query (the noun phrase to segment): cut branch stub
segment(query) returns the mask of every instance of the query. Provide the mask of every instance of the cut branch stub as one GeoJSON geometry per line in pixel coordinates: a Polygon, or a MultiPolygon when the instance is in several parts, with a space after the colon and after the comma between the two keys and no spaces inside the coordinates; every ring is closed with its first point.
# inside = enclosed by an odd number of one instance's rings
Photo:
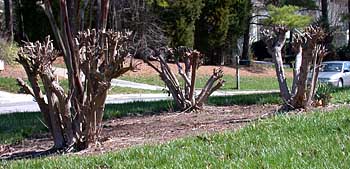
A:
{"type": "Polygon", "coordinates": [[[206,102],[208,98],[213,92],[217,90],[221,87],[222,87],[225,81],[222,79],[224,74],[221,68],[218,68],[213,70],[213,74],[212,75],[209,79],[199,95],[198,96],[196,100],[197,100],[197,105],[198,107],[202,107],[204,103],[205,102],[206,102]]]}
{"type": "Polygon", "coordinates": [[[325,38],[325,34],[321,27],[314,26],[310,26],[304,29],[304,33],[296,34],[293,43],[293,48],[299,48],[302,58],[298,59],[302,61],[295,62],[300,64],[299,66],[300,70],[295,74],[294,78],[298,78],[295,80],[293,80],[293,86],[295,86],[295,90],[293,90],[292,97],[291,105],[295,108],[306,108],[312,104],[312,100],[316,89],[317,79],[318,74],[320,65],[326,53],[327,53],[325,49],[322,44],[325,38]],[[312,81],[307,82],[309,78],[312,81]]]}
{"type": "Polygon", "coordinates": [[[123,74],[127,71],[135,69],[138,64],[133,64],[132,60],[127,67],[124,62],[127,57],[130,57],[130,47],[131,43],[130,38],[131,32],[122,32],[102,31],[98,32],[94,30],[88,30],[84,32],[79,32],[78,36],[76,39],[76,44],[79,48],[79,53],[82,57],[81,56],[80,62],[82,66],[82,71],[86,74],[92,73],[96,79],[100,79],[111,80],[112,78],[116,78],[123,74]]]}

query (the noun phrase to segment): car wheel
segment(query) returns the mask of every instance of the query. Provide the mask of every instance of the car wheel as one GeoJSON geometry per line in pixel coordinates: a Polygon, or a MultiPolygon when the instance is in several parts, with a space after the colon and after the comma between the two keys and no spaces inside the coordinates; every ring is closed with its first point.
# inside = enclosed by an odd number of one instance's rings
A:
{"type": "Polygon", "coordinates": [[[343,81],[344,80],[340,79],[338,81],[337,87],[342,88],[343,86],[343,81]]]}

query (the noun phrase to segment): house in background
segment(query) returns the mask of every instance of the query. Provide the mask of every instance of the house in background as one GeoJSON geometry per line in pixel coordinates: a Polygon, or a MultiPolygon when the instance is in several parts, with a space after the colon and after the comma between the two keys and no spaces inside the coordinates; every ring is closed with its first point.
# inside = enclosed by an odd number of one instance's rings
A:
{"type": "MultiPolygon", "coordinates": [[[[335,47],[339,47],[347,45],[349,36],[349,26],[348,21],[344,21],[343,16],[348,13],[348,0],[328,0],[328,17],[330,24],[331,29],[334,35],[333,44],[335,47]]],[[[250,28],[250,44],[260,40],[261,36],[260,34],[262,27],[261,22],[268,14],[262,0],[252,0],[254,10],[253,11],[253,17],[251,22],[252,24],[250,28]]],[[[308,14],[313,16],[315,20],[321,17],[321,0],[315,0],[316,5],[319,6],[319,9],[304,11],[308,14]]],[[[287,33],[287,38],[289,38],[289,33],[287,33]]]]}
{"type": "MultiPolygon", "coordinates": [[[[349,26],[348,21],[344,21],[344,15],[349,13],[348,12],[348,0],[328,0],[329,5],[328,8],[328,18],[330,23],[331,29],[333,32],[334,37],[333,42],[334,47],[339,47],[347,45],[349,36],[348,37],[349,30],[349,26]]],[[[317,5],[321,6],[321,4],[320,0],[317,0],[317,5]]]]}

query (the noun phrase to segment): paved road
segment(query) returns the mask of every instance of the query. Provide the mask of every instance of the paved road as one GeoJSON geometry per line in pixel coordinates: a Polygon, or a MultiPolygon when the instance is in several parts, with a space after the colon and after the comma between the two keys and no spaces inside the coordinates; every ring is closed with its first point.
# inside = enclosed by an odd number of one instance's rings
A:
{"type": "MultiPolygon", "coordinates": [[[[39,111],[39,108],[34,100],[32,96],[23,94],[16,94],[4,92],[0,91],[0,114],[3,114],[17,112],[28,112],[39,111]]],[[[171,97],[163,93],[158,94],[124,94],[108,95],[106,102],[108,104],[112,104],[132,102],[139,101],[149,101],[164,100],[171,99],[171,97]]],[[[213,96],[223,96],[238,95],[247,94],[270,93],[275,93],[279,91],[273,90],[271,91],[232,91],[228,92],[224,91],[218,91],[213,93],[213,96]]]]}

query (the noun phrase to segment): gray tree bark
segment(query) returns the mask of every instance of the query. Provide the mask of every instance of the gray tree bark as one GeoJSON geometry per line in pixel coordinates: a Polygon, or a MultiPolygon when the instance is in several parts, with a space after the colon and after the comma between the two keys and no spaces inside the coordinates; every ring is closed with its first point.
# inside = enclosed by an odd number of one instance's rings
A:
{"type": "Polygon", "coordinates": [[[264,33],[265,39],[265,43],[266,43],[268,47],[268,51],[273,57],[273,61],[274,61],[277,79],[279,83],[280,93],[281,96],[283,101],[287,104],[288,104],[291,98],[291,95],[288,86],[283,65],[282,50],[283,46],[285,45],[287,28],[282,27],[277,27],[272,31],[274,32],[265,31],[264,33]]]}

